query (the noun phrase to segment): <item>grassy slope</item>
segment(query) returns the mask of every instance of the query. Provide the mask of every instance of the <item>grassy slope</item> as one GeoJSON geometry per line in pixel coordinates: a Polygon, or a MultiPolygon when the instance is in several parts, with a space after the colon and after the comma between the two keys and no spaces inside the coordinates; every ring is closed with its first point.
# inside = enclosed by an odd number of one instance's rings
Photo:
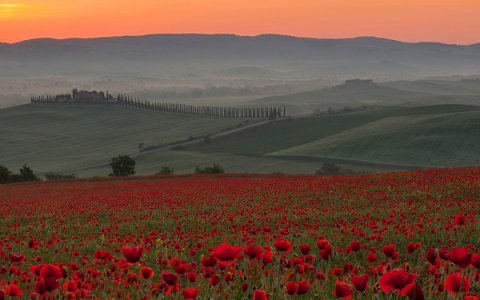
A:
{"type": "Polygon", "coordinates": [[[29,164],[35,170],[41,172],[52,170],[62,170],[78,167],[108,160],[112,157],[120,154],[131,153],[138,151],[138,143],[145,143],[145,146],[163,144],[186,139],[190,136],[197,136],[219,132],[227,128],[235,127],[241,120],[237,119],[226,119],[164,113],[107,105],[43,104],[20,106],[0,111],[0,164],[16,170],[24,163],[29,164]]]}
{"type": "Polygon", "coordinates": [[[478,105],[480,102],[480,88],[477,83],[473,82],[437,81],[400,81],[396,82],[391,82],[375,84],[342,85],[331,88],[322,89],[304,92],[290,95],[266,97],[254,101],[260,104],[284,104],[288,106],[288,111],[292,114],[301,114],[314,109],[326,110],[328,107],[339,108],[346,106],[375,105],[401,105],[407,103],[413,103],[417,105],[462,104],[478,105]]]}
{"type": "MultiPolygon", "coordinates": [[[[475,163],[479,154],[477,140],[480,116],[475,107],[455,105],[437,106],[409,108],[394,107],[341,115],[289,119],[275,122],[213,141],[209,144],[196,145],[176,151],[153,152],[136,158],[138,174],[153,174],[165,165],[174,167],[177,173],[191,173],[196,165],[202,166],[219,163],[229,172],[276,172],[311,173],[320,168],[323,161],[334,161],[354,170],[377,171],[396,168],[390,165],[373,165],[372,160],[392,164],[436,164],[428,159],[435,157],[449,162],[441,165],[466,164],[475,163]],[[321,152],[316,153],[315,144],[323,140],[321,152]],[[403,145],[408,141],[410,151],[404,151],[403,145]],[[338,161],[330,157],[341,157],[338,161]]],[[[162,113],[118,107],[93,105],[29,105],[0,111],[0,164],[15,170],[26,161],[37,171],[57,170],[62,171],[107,160],[118,154],[138,151],[138,143],[143,142],[147,145],[165,143],[219,131],[237,125],[241,120],[212,118],[162,113]]],[[[108,175],[109,167],[98,167],[75,172],[81,176],[108,175]]]]}
{"type": "Polygon", "coordinates": [[[273,153],[273,155],[285,155],[342,158],[346,158],[367,161],[401,164],[432,166],[451,166],[480,164],[480,111],[458,113],[422,115],[408,115],[397,117],[390,117],[361,126],[309,143],[273,153]]]}
{"type": "Polygon", "coordinates": [[[398,89],[391,87],[383,86],[379,84],[360,84],[358,85],[341,85],[336,87],[317,90],[298,93],[290,95],[280,96],[273,96],[260,99],[256,101],[263,103],[284,103],[293,104],[300,103],[304,104],[307,103],[311,104],[318,103],[329,103],[333,101],[337,102],[346,103],[352,102],[352,100],[358,101],[359,100],[373,101],[388,100],[398,102],[403,102],[406,98],[419,97],[418,93],[398,89]]]}
{"type": "MultiPolygon", "coordinates": [[[[193,173],[196,166],[204,167],[219,163],[227,173],[273,173],[312,174],[316,171],[321,168],[323,160],[319,159],[304,159],[262,156],[213,153],[206,153],[187,151],[164,151],[160,152],[155,152],[135,158],[136,162],[136,170],[137,174],[142,175],[154,174],[160,170],[162,166],[166,166],[173,167],[176,174],[182,174],[193,173]]],[[[365,171],[370,172],[392,170],[397,169],[391,166],[385,166],[366,164],[360,164],[357,162],[347,162],[343,160],[338,162],[342,167],[358,171],[365,171]]],[[[108,166],[78,170],[74,173],[80,177],[105,176],[112,171],[108,166]]]]}
{"type": "MultiPolygon", "coordinates": [[[[266,154],[294,146],[305,144],[319,139],[326,138],[369,124],[379,124],[380,120],[396,119],[406,115],[413,119],[427,117],[438,114],[461,112],[475,111],[477,107],[449,105],[427,107],[407,108],[389,108],[342,115],[314,117],[292,119],[275,122],[247,131],[223,138],[215,140],[208,144],[190,146],[179,151],[171,151],[148,154],[137,158],[137,169],[140,174],[151,174],[157,172],[161,166],[167,165],[175,168],[176,173],[191,173],[196,165],[203,166],[218,163],[224,167],[227,172],[255,172],[268,173],[272,172],[305,173],[312,173],[319,169],[324,161],[333,161],[348,169],[367,171],[381,171],[401,168],[402,164],[392,162],[388,164],[375,164],[370,161],[361,161],[357,158],[348,160],[348,156],[341,159],[337,159],[292,155],[280,156],[267,156],[266,154]]],[[[98,169],[81,171],[80,175],[108,174],[108,168],[98,168],[98,169]]],[[[377,127],[380,132],[385,127],[377,127]]],[[[469,136],[459,138],[469,139],[469,136]]]]}
{"type": "Polygon", "coordinates": [[[421,80],[417,81],[402,81],[388,82],[382,83],[382,85],[393,88],[414,92],[422,93],[426,93],[434,95],[475,95],[480,96],[480,83],[475,81],[457,81],[435,80],[421,80]]]}
{"type": "Polygon", "coordinates": [[[337,134],[350,129],[389,117],[409,115],[425,115],[467,111],[478,108],[474,107],[459,105],[440,105],[436,106],[408,108],[395,107],[372,110],[354,113],[328,116],[297,118],[284,120],[268,124],[264,126],[243,132],[236,135],[216,140],[209,144],[196,145],[188,148],[189,150],[207,153],[225,153],[238,154],[242,155],[247,154],[261,155],[308,143],[337,134]]]}

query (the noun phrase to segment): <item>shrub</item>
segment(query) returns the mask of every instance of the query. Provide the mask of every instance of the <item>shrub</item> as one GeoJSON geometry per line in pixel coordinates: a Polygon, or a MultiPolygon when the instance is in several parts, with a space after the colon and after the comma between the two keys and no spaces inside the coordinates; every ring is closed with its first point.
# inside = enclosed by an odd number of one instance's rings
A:
{"type": "Polygon", "coordinates": [[[112,172],[109,176],[127,176],[135,174],[135,167],[136,163],[134,159],[127,155],[120,155],[120,156],[113,158],[111,164],[110,164],[112,168],[112,172]]]}
{"type": "Polygon", "coordinates": [[[34,173],[32,169],[28,166],[25,163],[20,169],[20,174],[14,174],[12,177],[13,180],[11,181],[17,182],[21,182],[36,181],[40,180],[34,173]]]}
{"type": "Polygon", "coordinates": [[[0,166],[0,184],[2,183],[6,183],[10,181],[11,179],[11,172],[5,167],[1,165],[0,166]]]}
{"type": "Polygon", "coordinates": [[[158,175],[170,175],[174,174],[174,168],[167,166],[162,166],[160,170],[157,174],[158,175]]]}
{"type": "Polygon", "coordinates": [[[208,167],[210,166],[203,168],[203,169],[197,166],[195,169],[195,174],[219,174],[224,173],[224,172],[223,168],[219,165],[217,164],[212,165],[214,166],[208,167]]]}
{"type": "Polygon", "coordinates": [[[324,174],[333,175],[340,174],[341,168],[341,167],[333,163],[328,163],[328,162],[323,164],[321,169],[318,170],[314,173],[319,174],[324,174]]]}
{"type": "Polygon", "coordinates": [[[68,179],[74,179],[77,177],[73,174],[69,173],[62,173],[54,172],[50,171],[45,174],[45,177],[47,181],[63,180],[68,179]]]}

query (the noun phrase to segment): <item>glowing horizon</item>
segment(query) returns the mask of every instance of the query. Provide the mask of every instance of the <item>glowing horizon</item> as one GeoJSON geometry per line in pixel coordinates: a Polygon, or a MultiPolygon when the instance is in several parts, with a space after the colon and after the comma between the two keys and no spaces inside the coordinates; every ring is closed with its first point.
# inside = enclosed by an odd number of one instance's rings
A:
{"type": "Polygon", "coordinates": [[[171,33],[232,34],[251,36],[261,34],[280,34],[319,38],[348,38],[362,36],[373,36],[409,42],[418,42],[422,41],[458,44],[471,44],[480,43],[480,31],[474,29],[480,27],[480,0],[405,0],[401,3],[387,3],[377,0],[338,0],[334,1],[318,0],[203,0],[147,0],[143,1],[121,0],[82,0],[81,4],[66,0],[0,0],[0,42],[15,42],[36,38],[83,38],[171,33]]]}

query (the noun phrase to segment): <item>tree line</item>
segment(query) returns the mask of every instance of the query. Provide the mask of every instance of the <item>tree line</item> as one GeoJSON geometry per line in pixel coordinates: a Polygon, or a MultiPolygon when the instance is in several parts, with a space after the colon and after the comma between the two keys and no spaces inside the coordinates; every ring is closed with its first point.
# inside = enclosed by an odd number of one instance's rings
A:
{"type": "MultiPolygon", "coordinates": [[[[229,118],[261,118],[276,119],[288,116],[287,115],[286,108],[285,106],[253,107],[233,107],[211,106],[202,106],[176,103],[160,102],[152,102],[147,100],[141,99],[126,95],[120,95],[112,102],[104,102],[107,103],[114,103],[132,107],[157,111],[166,112],[198,115],[218,117],[229,118]]],[[[62,103],[75,102],[66,95],[51,96],[48,95],[44,96],[31,97],[31,103],[62,103]]]]}
{"type": "Polygon", "coordinates": [[[286,117],[286,110],[285,106],[281,107],[233,107],[211,106],[201,106],[176,103],[152,102],[136,98],[126,95],[118,95],[117,102],[121,104],[145,109],[149,109],[157,111],[200,115],[231,118],[266,118],[275,119],[283,117],[286,117]]]}
{"type": "Polygon", "coordinates": [[[12,173],[9,169],[1,165],[0,166],[0,184],[5,183],[26,182],[32,181],[36,181],[40,180],[34,173],[32,169],[28,166],[25,163],[20,169],[18,174],[16,174],[12,173]]]}

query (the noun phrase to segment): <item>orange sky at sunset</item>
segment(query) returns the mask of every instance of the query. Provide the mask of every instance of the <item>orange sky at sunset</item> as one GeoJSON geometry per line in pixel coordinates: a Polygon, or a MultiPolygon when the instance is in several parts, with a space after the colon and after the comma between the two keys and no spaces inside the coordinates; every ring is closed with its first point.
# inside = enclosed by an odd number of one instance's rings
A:
{"type": "Polygon", "coordinates": [[[360,36],[374,36],[390,38],[405,41],[434,41],[465,44],[480,43],[480,0],[406,0],[389,2],[376,0],[203,0],[147,0],[143,1],[117,0],[0,0],[0,42],[11,42],[40,37],[66,38],[71,37],[88,37],[149,34],[154,33],[233,33],[241,35],[253,35],[265,33],[273,33],[313,37],[338,38],[360,36]]]}

